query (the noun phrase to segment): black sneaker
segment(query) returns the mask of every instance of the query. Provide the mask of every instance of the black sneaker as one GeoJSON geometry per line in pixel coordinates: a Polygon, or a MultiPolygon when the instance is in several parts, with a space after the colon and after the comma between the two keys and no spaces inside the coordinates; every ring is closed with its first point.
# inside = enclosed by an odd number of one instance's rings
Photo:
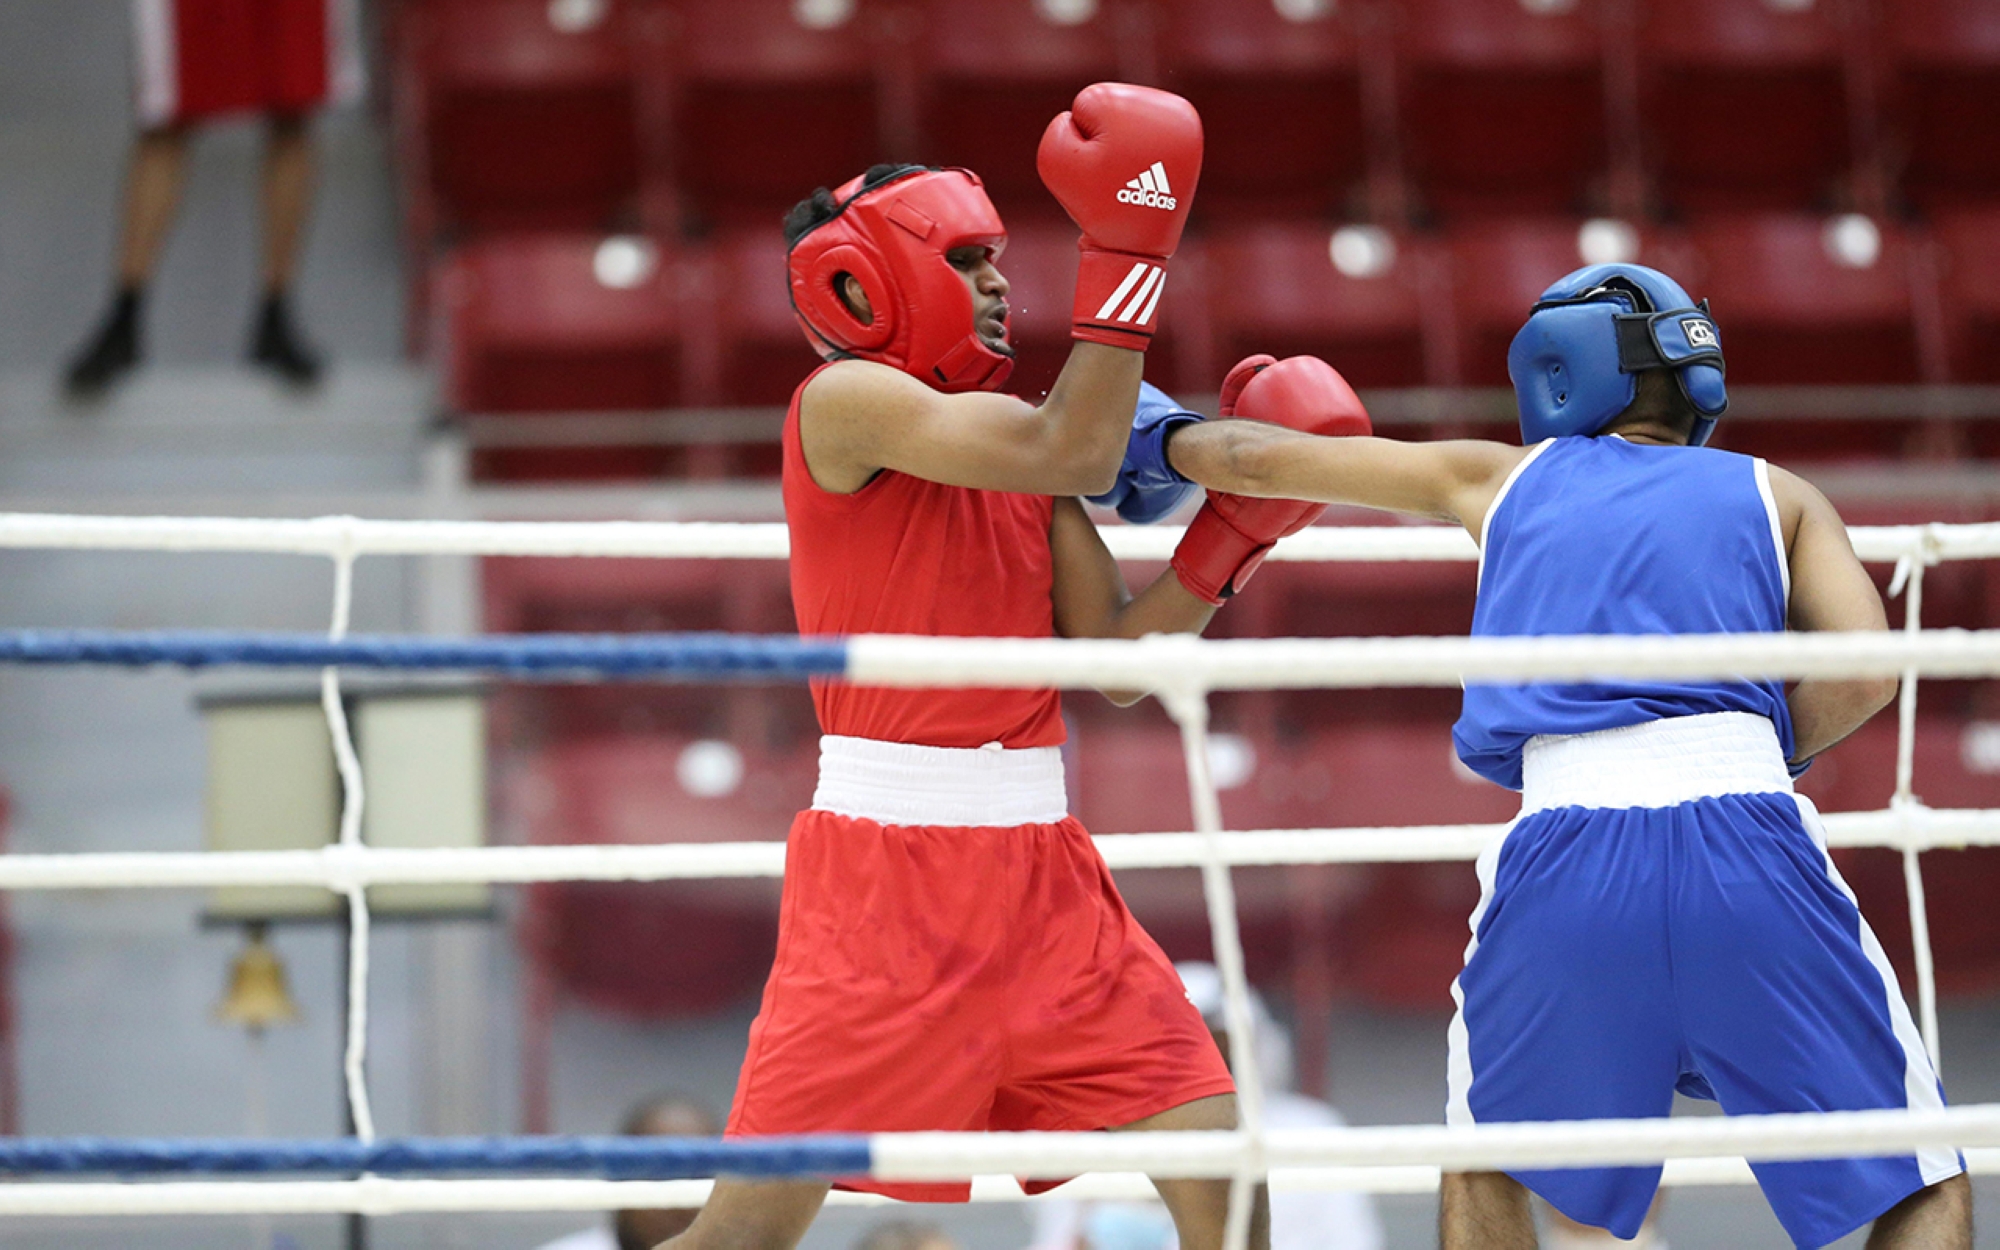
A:
{"type": "Polygon", "coordinates": [[[290,315],[287,302],[282,292],[266,295],[258,317],[248,355],[251,362],[270,370],[292,386],[307,387],[316,385],[322,373],[323,363],[319,355],[304,343],[290,315]]]}
{"type": "Polygon", "coordinates": [[[139,331],[142,298],[139,292],[127,290],[120,293],[88,343],[69,365],[64,376],[64,388],[72,398],[85,399],[97,397],[138,364],[142,356],[139,331]]]}

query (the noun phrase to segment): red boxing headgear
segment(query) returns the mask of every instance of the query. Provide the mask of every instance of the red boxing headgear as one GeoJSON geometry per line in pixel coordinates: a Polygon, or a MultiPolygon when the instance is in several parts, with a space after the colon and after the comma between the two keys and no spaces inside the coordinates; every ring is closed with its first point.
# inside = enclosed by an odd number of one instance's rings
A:
{"type": "Polygon", "coordinates": [[[836,215],[803,233],[789,248],[788,263],[792,305],[809,342],[825,359],[844,354],[891,365],[947,392],[998,389],[1010,375],[1015,361],[981,342],[974,321],[974,305],[963,275],[945,258],[948,251],[971,246],[984,247],[997,256],[1006,244],[1006,232],[978,177],[967,170],[917,168],[864,190],[858,177],[836,191],[836,215]],[[849,308],[835,285],[844,273],[859,280],[874,319],[864,324],[849,308]]]}

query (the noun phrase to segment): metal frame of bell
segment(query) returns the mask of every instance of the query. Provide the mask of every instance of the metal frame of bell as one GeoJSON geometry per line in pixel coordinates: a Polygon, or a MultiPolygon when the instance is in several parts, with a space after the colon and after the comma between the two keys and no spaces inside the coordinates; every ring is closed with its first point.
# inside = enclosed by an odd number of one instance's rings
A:
{"type": "MultiPolygon", "coordinates": [[[[481,687],[461,683],[412,686],[364,686],[343,692],[366,789],[362,831],[363,842],[377,847],[466,847],[484,845],[487,831],[486,699],[481,687]]],[[[207,694],[198,699],[207,742],[204,848],[216,851],[311,850],[337,840],[343,798],[330,734],[318,693],[295,688],[207,694]]],[[[203,924],[226,925],[250,921],[339,921],[346,916],[341,896],[320,888],[246,886],[211,889],[204,905],[203,924]]],[[[491,916],[491,887],[476,883],[377,885],[368,890],[370,912],[386,919],[491,916]]]]}

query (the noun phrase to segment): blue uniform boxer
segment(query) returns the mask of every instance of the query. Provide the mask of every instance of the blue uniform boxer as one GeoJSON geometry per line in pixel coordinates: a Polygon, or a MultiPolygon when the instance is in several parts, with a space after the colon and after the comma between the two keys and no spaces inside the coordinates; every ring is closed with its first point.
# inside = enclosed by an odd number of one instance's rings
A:
{"type": "MultiPolygon", "coordinates": [[[[1793,732],[1781,683],[1623,681],[1468,688],[1454,742],[1468,767],[1523,794],[1522,816],[1478,861],[1482,891],[1451,1025],[1448,1120],[1453,1123],[1665,1116],[1676,1088],[1738,1114],[1941,1107],[1942,1092],[1887,960],[1827,854],[1817,814],[1787,775],[1793,732]]],[[[1474,635],[1684,634],[1784,631],[1789,589],[1785,543],[1763,461],[1707,448],[1650,446],[1608,437],[1559,437],[1540,443],[1507,480],[1485,517],[1474,635]]],[[[1822,1246],[1869,1222],[1913,1193],[1963,1170],[1956,1152],[1940,1148],[1897,1157],[1758,1164],[1753,1168],[1779,1221],[1800,1246],[1822,1246]]],[[[1655,1166],[1516,1171],[1514,1176],[1572,1218],[1630,1237],[1638,1233],[1662,1171],[1655,1166]]]]}

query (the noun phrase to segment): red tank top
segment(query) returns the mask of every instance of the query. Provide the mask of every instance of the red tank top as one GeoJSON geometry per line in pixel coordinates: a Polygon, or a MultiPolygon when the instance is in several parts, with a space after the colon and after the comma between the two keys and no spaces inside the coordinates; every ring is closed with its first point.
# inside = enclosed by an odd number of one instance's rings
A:
{"type": "MultiPolygon", "coordinates": [[[[947,486],[886,469],[852,495],[829,494],[814,482],[806,466],[798,427],[803,384],[794,392],[783,430],[783,499],[790,540],[790,582],[798,630],[807,635],[876,633],[940,636],[1053,637],[1051,498],[947,486]]],[[[1053,690],[916,689],[865,687],[814,679],[811,685],[820,727],[829,734],[951,748],[974,748],[996,741],[1009,748],[1047,747],[1064,741],[1059,694],[1053,690]]]]}

